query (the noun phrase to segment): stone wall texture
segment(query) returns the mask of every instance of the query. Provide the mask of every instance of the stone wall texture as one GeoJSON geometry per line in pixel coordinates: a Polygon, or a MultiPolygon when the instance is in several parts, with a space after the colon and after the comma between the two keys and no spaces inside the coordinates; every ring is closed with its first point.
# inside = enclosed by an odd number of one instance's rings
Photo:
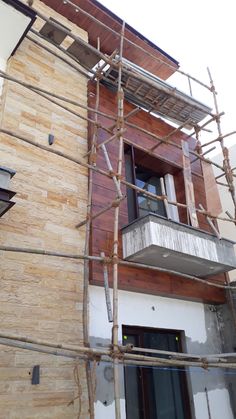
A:
{"type": "MultiPolygon", "coordinates": [[[[80,166],[64,158],[41,149],[10,136],[0,133],[0,165],[16,170],[16,175],[11,179],[10,188],[17,192],[15,199],[16,205],[0,219],[0,245],[40,249],[73,254],[83,254],[85,233],[84,227],[78,230],[74,226],[86,216],[87,182],[87,170],[80,166]]],[[[83,341],[82,322],[83,261],[46,256],[1,251],[0,256],[1,261],[0,280],[0,315],[2,332],[55,342],[81,345],[83,341]]],[[[76,361],[69,359],[0,345],[0,419],[67,418],[77,418],[81,406],[80,418],[88,418],[88,403],[85,367],[83,361],[76,361]],[[32,367],[40,364],[40,385],[31,385],[32,367]],[[79,384],[75,382],[74,367],[78,368],[79,384]]],[[[10,81],[5,81],[0,101],[0,127],[13,131],[39,144],[48,145],[48,134],[54,134],[55,141],[51,148],[81,159],[87,150],[87,122],[52,103],[34,92],[10,81]]],[[[23,81],[87,105],[87,81],[85,77],[58,58],[48,52],[26,37],[14,55],[8,60],[7,73],[23,81]]],[[[33,6],[48,17],[52,17],[87,41],[87,34],[39,1],[35,1],[33,6]]],[[[58,50],[30,32],[29,36],[60,54],[58,50]]],[[[70,109],[75,110],[86,117],[86,111],[66,103],[70,109]]],[[[33,27],[39,29],[44,23],[38,18],[33,27]]],[[[68,45],[71,41],[66,38],[63,45],[68,45]]]]}

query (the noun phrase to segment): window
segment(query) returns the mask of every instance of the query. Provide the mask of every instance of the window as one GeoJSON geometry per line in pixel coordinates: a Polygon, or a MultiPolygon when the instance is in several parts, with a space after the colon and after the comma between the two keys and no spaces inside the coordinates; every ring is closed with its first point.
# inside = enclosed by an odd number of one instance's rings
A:
{"type": "MultiPolygon", "coordinates": [[[[127,419],[190,419],[191,416],[186,377],[184,369],[159,367],[139,367],[133,366],[125,366],[125,385],[126,407],[126,415],[127,419]]],[[[132,344],[135,346],[178,352],[182,352],[181,343],[181,332],[171,330],[142,328],[138,327],[123,326],[123,344],[132,344]]]]}
{"type": "MultiPolygon", "coordinates": [[[[162,195],[161,185],[161,181],[159,177],[149,170],[141,166],[135,165],[135,182],[137,186],[149,192],[153,193],[157,195],[162,195]]],[[[154,200],[138,191],[137,196],[137,204],[139,217],[147,215],[151,212],[166,217],[166,213],[163,201],[154,200]]]]}
{"type": "MultiPolygon", "coordinates": [[[[148,156],[131,146],[126,146],[125,151],[125,161],[126,179],[140,188],[157,195],[163,195],[161,184],[161,178],[163,178],[166,194],[170,200],[176,201],[175,187],[173,174],[169,173],[169,171],[174,172],[174,168],[168,163],[166,163],[157,158],[148,156]]],[[[144,194],[128,188],[127,192],[128,208],[128,214],[130,222],[137,218],[153,213],[165,217],[167,217],[164,202],[160,200],[155,200],[144,194]]],[[[170,218],[176,221],[179,221],[178,211],[177,207],[173,205],[169,205],[170,218]]]]}

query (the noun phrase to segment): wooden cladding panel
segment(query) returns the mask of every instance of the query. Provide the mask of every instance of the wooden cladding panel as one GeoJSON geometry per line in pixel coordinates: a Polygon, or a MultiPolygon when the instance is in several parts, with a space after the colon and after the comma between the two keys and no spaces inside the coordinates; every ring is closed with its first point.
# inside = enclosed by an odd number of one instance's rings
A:
{"type": "MultiPolygon", "coordinates": [[[[223,303],[226,299],[223,291],[212,287],[165,273],[155,272],[145,269],[128,268],[120,265],[119,270],[119,288],[127,290],[183,298],[211,303],[223,303]]],[[[113,247],[114,209],[112,209],[93,221],[91,236],[91,254],[100,255],[101,250],[105,252],[106,256],[112,256],[113,247]]],[[[178,202],[185,202],[184,182],[182,172],[182,150],[165,144],[156,148],[155,153],[158,162],[164,157],[165,162],[160,170],[167,168],[168,172],[172,166],[178,202]]],[[[113,180],[94,172],[93,177],[93,193],[92,197],[93,213],[110,203],[116,195],[113,180]]],[[[131,117],[129,121],[160,136],[165,136],[174,129],[157,118],[152,116],[145,112],[140,110],[137,114],[131,117]]],[[[146,134],[138,131],[134,128],[128,127],[124,137],[136,144],[151,149],[158,142],[146,134]]],[[[196,161],[193,182],[197,206],[201,203],[206,206],[204,181],[201,175],[201,165],[196,161]]],[[[100,91],[100,111],[111,113],[111,109],[116,109],[116,95],[101,86],[100,91]]],[[[101,264],[93,262],[91,266],[91,273],[90,280],[92,284],[103,285],[103,269],[101,264]]],[[[117,166],[118,142],[116,139],[106,145],[114,171],[117,166]]],[[[125,200],[121,203],[119,223],[120,229],[128,223],[127,201],[125,200]]],[[[97,156],[97,167],[107,170],[106,162],[100,149],[97,156]]],[[[205,220],[205,216],[199,215],[199,227],[204,230],[209,231],[209,227],[205,220]]],[[[187,224],[187,213],[185,208],[179,208],[180,221],[187,224]]],[[[89,105],[94,107],[94,85],[90,84],[89,105]]],[[[178,133],[170,139],[181,145],[181,139],[186,139],[186,135],[178,133]]],[[[99,129],[98,143],[103,141],[111,135],[99,129]]],[[[102,116],[99,120],[108,127],[113,124],[102,116]]],[[[132,105],[125,103],[125,115],[133,109],[132,105]]],[[[191,138],[188,143],[191,150],[195,148],[195,140],[191,138]]],[[[119,257],[122,257],[122,242],[120,231],[119,250],[119,257]]],[[[152,157],[151,161],[154,169],[156,160],[152,157]]],[[[219,282],[224,281],[224,276],[218,277],[219,282]]],[[[109,267],[110,282],[112,277],[111,267],[109,267]]],[[[126,194],[126,188],[122,185],[122,191],[126,194]]],[[[145,156],[144,165],[149,161],[145,156]]],[[[92,130],[90,126],[90,142],[92,130]]],[[[136,154],[141,156],[140,151],[136,154]]]]}
{"type": "MultiPolygon", "coordinates": [[[[97,2],[89,0],[74,0],[74,4],[76,4],[86,11],[91,14],[110,28],[118,32],[117,35],[112,32],[82,13],[76,13],[74,8],[55,0],[44,0],[44,2],[52,8],[57,11],[77,25],[87,31],[89,35],[89,41],[93,46],[97,47],[97,39],[100,38],[100,47],[101,51],[107,54],[111,54],[115,49],[119,49],[120,39],[119,33],[120,35],[122,24],[122,20],[117,17],[107,9],[97,2]]],[[[123,55],[126,58],[163,79],[167,79],[170,75],[174,73],[178,66],[176,61],[166,56],[159,48],[155,46],[129,26],[130,25],[126,25],[125,36],[130,40],[144,49],[144,52],[125,41],[123,55]],[[149,55],[145,54],[145,51],[149,52],[151,54],[155,57],[162,60],[162,63],[154,59],[149,55]],[[164,64],[167,63],[172,66],[170,67],[164,64]]]]}
{"type": "Polygon", "coordinates": [[[204,179],[206,192],[206,206],[205,208],[214,215],[218,215],[222,213],[223,211],[220,198],[219,193],[218,187],[216,183],[212,165],[203,161],[202,162],[202,170],[204,175],[204,179]]]}
{"type": "MultiPolygon", "coordinates": [[[[183,298],[189,300],[199,301],[207,303],[223,304],[225,300],[224,292],[220,289],[199,283],[183,278],[163,273],[154,272],[146,269],[134,268],[128,268],[123,266],[119,266],[119,288],[125,290],[130,291],[176,298],[183,298]]],[[[102,265],[94,261],[91,265],[93,276],[91,282],[94,285],[103,286],[102,276],[103,278],[103,269],[102,265]]],[[[110,266],[108,270],[109,274],[109,284],[112,289],[112,270],[110,266]]]]}

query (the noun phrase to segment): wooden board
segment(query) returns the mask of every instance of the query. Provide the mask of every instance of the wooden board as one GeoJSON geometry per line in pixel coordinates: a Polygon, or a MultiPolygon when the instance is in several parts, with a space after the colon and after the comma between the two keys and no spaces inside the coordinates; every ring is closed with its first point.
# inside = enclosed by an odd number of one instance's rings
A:
{"type": "Polygon", "coordinates": [[[191,225],[194,227],[198,228],[199,226],[197,215],[197,213],[195,209],[196,207],[195,199],[193,181],[192,183],[191,164],[190,159],[189,148],[188,144],[186,141],[182,141],[183,159],[183,175],[184,179],[185,191],[186,203],[188,207],[188,212],[190,219],[191,225]]]}
{"type": "Polygon", "coordinates": [[[206,193],[206,202],[207,204],[206,209],[214,215],[217,216],[223,212],[222,207],[220,199],[219,191],[216,183],[212,165],[206,162],[202,161],[201,164],[202,164],[202,168],[203,174],[206,193]]]}
{"type": "MultiPolygon", "coordinates": [[[[212,303],[223,303],[225,299],[224,291],[174,276],[142,269],[119,267],[119,287],[126,290],[168,296],[212,303]]],[[[160,145],[155,152],[157,165],[156,170],[162,170],[165,163],[169,172],[172,165],[177,197],[178,202],[185,202],[185,190],[184,186],[182,153],[181,149],[177,149],[166,145],[160,145]],[[165,161],[160,167],[159,163],[163,157],[165,161]]],[[[110,210],[93,222],[90,243],[91,253],[99,255],[102,250],[108,256],[112,254],[114,210],[110,210]]],[[[93,176],[93,195],[92,199],[94,212],[108,204],[115,194],[115,189],[112,180],[96,173],[93,176]]],[[[174,129],[156,118],[140,110],[136,115],[130,118],[130,122],[137,123],[142,127],[160,135],[166,135],[174,129]]],[[[205,188],[199,161],[194,164],[194,174],[192,174],[192,182],[196,198],[196,204],[201,203],[206,204],[205,188]]],[[[129,127],[125,135],[128,139],[137,144],[151,149],[157,143],[153,138],[133,128],[129,127]]],[[[116,109],[116,95],[100,86],[100,110],[109,113],[116,109]]],[[[103,286],[103,272],[102,265],[98,263],[91,263],[91,272],[90,279],[92,284],[103,286]]],[[[113,166],[116,167],[118,150],[118,144],[115,140],[107,145],[107,147],[113,166]]],[[[128,222],[127,200],[122,202],[119,223],[120,230],[128,222]]],[[[200,228],[206,231],[210,230],[205,217],[198,215],[200,228]]],[[[97,162],[98,167],[106,168],[103,154],[99,150],[97,162]]],[[[94,106],[94,86],[91,82],[89,94],[89,105],[94,106]]],[[[180,222],[187,223],[186,209],[179,209],[180,222]]],[[[171,139],[180,145],[185,136],[178,133],[171,139]]],[[[109,135],[100,130],[98,142],[103,141],[109,135]]],[[[134,108],[129,104],[125,103],[125,115],[134,108]]],[[[155,168],[154,158],[149,161],[145,156],[145,164],[151,163],[153,171],[155,168]]],[[[192,151],[195,146],[195,139],[189,139],[189,146],[192,151]]],[[[119,251],[119,256],[122,257],[121,233],[120,232],[119,251]]],[[[111,121],[103,119],[103,123],[109,126],[111,121]]],[[[224,282],[224,275],[217,277],[219,281],[224,282]]],[[[141,153],[137,151],[137,157],[141,158],[141,153]]],[[[112,278],[111,271],[108,278],[112,278]]],[[[91,126],[88,131],[92,133],[91,126]]]]}

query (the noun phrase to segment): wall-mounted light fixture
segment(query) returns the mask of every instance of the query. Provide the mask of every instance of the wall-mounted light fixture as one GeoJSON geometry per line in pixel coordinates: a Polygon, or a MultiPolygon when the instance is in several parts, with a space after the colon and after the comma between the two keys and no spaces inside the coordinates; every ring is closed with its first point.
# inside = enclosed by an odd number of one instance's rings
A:
{"type": "Polygon", "coordinates": [[[1,166],[0,167],[0,217],[6,213],[14,204],[16,203],[11,201],[12,197],[17,193],[8,189],[10,181],[10,179],[14,176],[16,172],[11,169],[1,166]]]}

